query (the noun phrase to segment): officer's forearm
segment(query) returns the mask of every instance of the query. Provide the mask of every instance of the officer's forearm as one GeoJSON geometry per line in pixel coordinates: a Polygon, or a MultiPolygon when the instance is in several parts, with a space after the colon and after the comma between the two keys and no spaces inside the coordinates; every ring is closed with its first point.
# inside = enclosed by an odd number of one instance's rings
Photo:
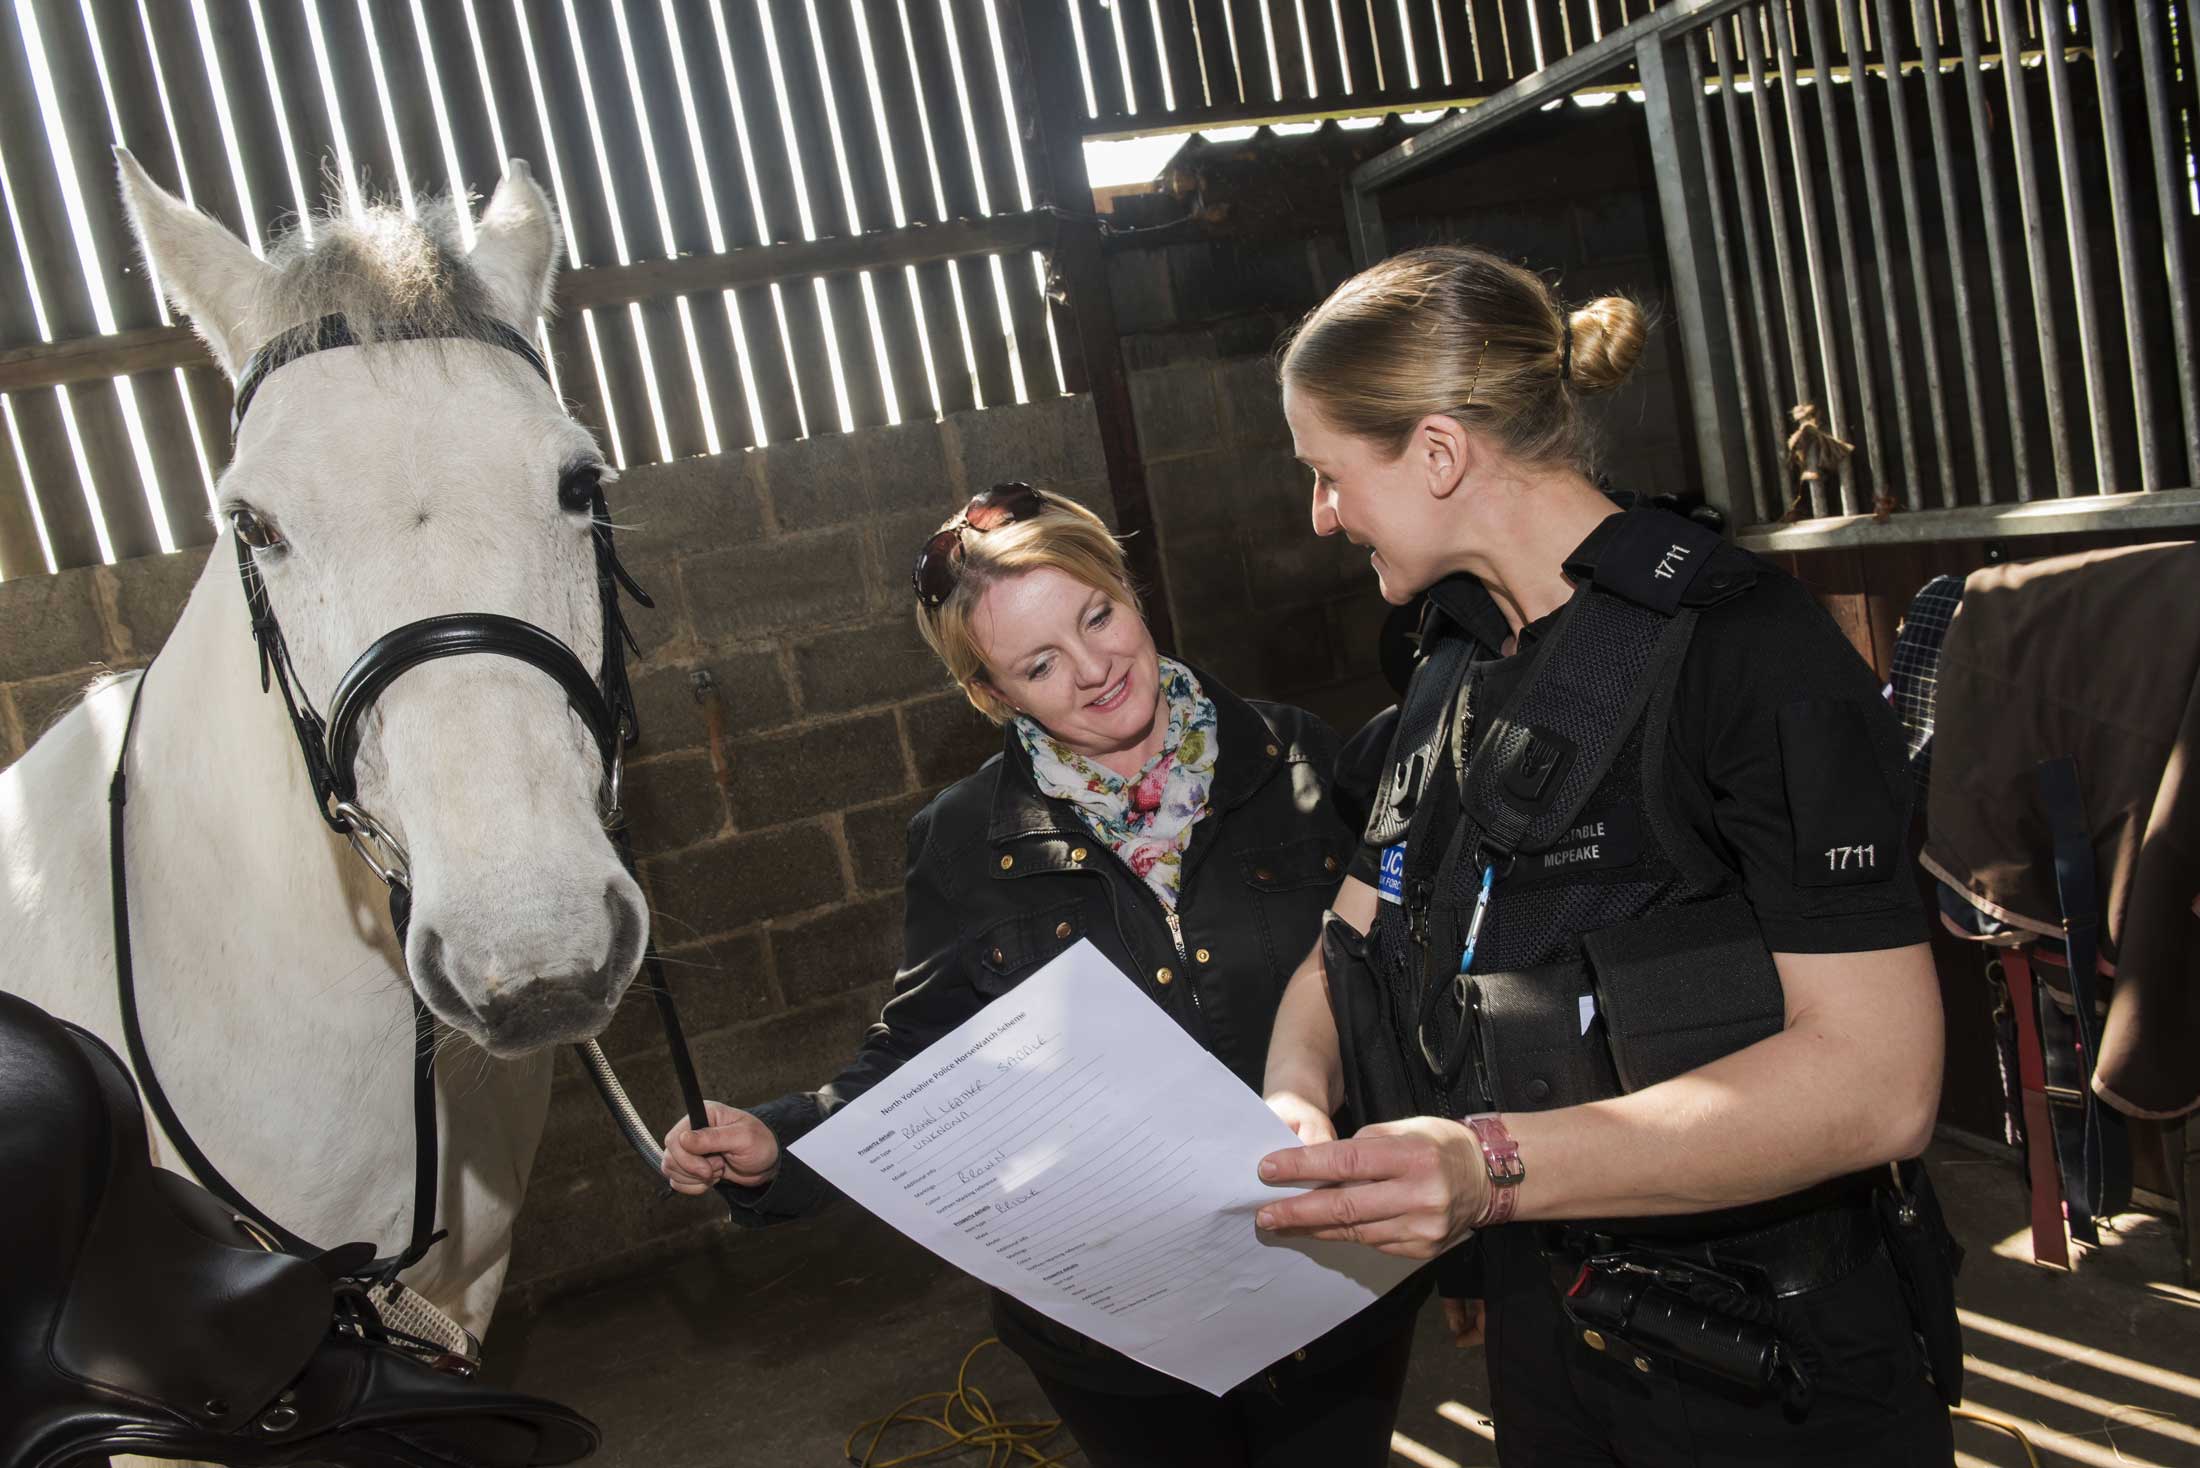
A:
{"type": "Polygon", "coordinates": [[[1338,1039],[1325,988],[1318,944],[1294,973],[1281,999],[1270,1043],[1263,1087],[1264,1095],[1293,1092],[1332,1115],[1342,1100],[1342,1075],[1338,1039]]]}
{"type": "Polygon", "coordinates": [[[1783,1032],[1685,1075],[1613,1100],[1544,1113],[1507,1113],[1506,1120],[1527,1166],[1517,1217],[1584,1218],[1685,1213],[1766,1200],[1839,1175],[1918,1154],[1929,1139],[1938,1097],[1942,1054],[1941,1015],[1929,952],[1922,946],[1861,955],[1779,956],[1791,1014],[1783,1032]]]}
{"type": "MultiPolygon", "coordinates": [[[[1323,970],[1319,938],[1287,983],[1272,1032],[1264,1079],[1264,1095],[1290,1090],[1332,1114],[1344,1099],[1339,1043],[1323,970]]],[[[1356,878],[1346,877],[1332,902],[1332,913],[1359,931],[1366,933],[1373,924],[1379,899],[1374,888],[1356,878]]]]}

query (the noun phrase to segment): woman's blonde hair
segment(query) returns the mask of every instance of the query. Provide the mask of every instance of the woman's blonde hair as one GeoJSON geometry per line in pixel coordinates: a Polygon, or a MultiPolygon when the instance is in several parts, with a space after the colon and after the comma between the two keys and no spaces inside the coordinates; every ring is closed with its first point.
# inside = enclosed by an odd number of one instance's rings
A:
{"type": "Polygon", "coordinates": [[[1642,307],[1628,297],[1606,296],[1567,311],[1537,275],[1484,251],[1457,245],[1414,249],[1374,265],[1344,283],[1295,327],[1281,348],[1278,373],[1283,383],[1312,401],[1324,419],[1395,457],[1406,449],[1413,427],[1428,415],[1447,415],[1495,439],[1522,462],[1593,468],[1593,444],[1577,400],[1621,385],[1641,355],[1649,327],[1642,307]]]}
{"type": "MultiPolygon", "coordinates": [[[[950,595],[935,608],[918,603],[917,620],[921,634],[976,709],[997,725],[1006,724],[1016,712],[993,687],[972,624],[977,605],[992,583],[1049,566],[1139,612],[1141,604],[1120,543],[1096,513],[1061,495],[1041,489],[1042,510],[1028,518],[989,530],[962,529],[960,572],[950,595]]],[[[961,523],[960,511],[941,525],[943,531],[961,523]]]]}

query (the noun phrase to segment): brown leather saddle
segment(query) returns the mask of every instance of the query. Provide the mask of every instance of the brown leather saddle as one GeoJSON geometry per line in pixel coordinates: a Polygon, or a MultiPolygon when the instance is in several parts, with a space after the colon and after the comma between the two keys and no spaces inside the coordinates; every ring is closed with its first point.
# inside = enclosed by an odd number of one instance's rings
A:
{"type": "Polygon", "coordinates": [[[309,1258],[270,1249],[222,1203],[187,1178],[152,1166],[136,1084],[102,1041],[13,995],[0,996],[0,1258],[0,1468],[73,1468],[117,1454],[217,1461],[237,1468],[306,1462],[374,1468],[547,1468],[583,1459],[601,1442],[593,1422],[555,1403],[500,1391],[440,1370],[386,1331],[345,1274],[364,1245],[309,1258]]]}

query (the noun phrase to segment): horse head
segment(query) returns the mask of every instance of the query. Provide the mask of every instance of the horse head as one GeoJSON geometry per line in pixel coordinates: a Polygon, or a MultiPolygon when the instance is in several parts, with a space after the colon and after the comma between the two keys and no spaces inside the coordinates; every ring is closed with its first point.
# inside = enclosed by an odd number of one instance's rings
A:
{"type": "MultiPolygon", "coordinates": [[[[218,487],[219,563],[242,544],[287,646],[299,693],[324,712],[358,656],[392,630],[445,613],[493,613],[555,636],[590,670],[601,662],[605,633],[592,532],[596,485],[611,477],[595,443],[508,342],[531,337],[548,301],[560,250],[551,207],[523,164],[514,161],[477,222],[463,200],[411,216],[391,206],[350,206],[300,223],[261,258],[219,223],[162,189],[126,154],[118,154],[124,196],[148,265],[235,383],[255,351],[283,333],[337,316],[359,344],[305,355],[262,377],[218,487]]],[[[410,923],[402,957],[415,989],[437,1017],[499,1057],[592,1037],[607,1023],[643,956],[648,912],[603,826],[605,764],[597,741],[553,676],[507,656],[457,656],[410,665],[374,699],[359,723],[355,799],[409,855],[410,923]]]]}

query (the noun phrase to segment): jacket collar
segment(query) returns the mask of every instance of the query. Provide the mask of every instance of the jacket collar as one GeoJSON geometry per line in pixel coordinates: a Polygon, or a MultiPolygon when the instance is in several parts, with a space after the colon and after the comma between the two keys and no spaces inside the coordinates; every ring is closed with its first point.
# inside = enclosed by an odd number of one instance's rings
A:
{"type": "MultiPolygon", "coordinates": [[[[1440,632],[1439,620],[1449,623],[1493,654],[1500,654],[1514,633],[1499,607],[1479,579],[1462,571],[1443,578],[1427,589],[1419,633],[1423,648],[1440,632]]],[[[1579,584],[1592,578],[1598,559],[1610,543],[1623,517],[1608,515],[1600,519],[1564,563],[1565,572],[1579,584]]],[[[1623,511],[1638,508],[1638,497],[1631,492],[1612,489],[1608,480],[1600,478],[1597,486],[1614,505],[1623,511]]]]}
{"type": "MultiPolygon", "coordinates": [[[[1228,810],[1247,800],[1283,761],[1283,743],[1258,709],[1229,691],[1205,671],[1186,663],[1217,711],[1217,755],[1214,780],[1209,797],[1211,810],[1228,810]]],[[[988,828],[988,842],[995,845],[1021,837],[1064,832],[1081,837],[1088,834],[1081,824],[1065,826],[1066,817],[1039,788],[1029,760],[1012,726],[1004,730],[1004,745],[988,828]]]]}
{"type": "Polygon", "coordinates": [[[1462,571],[1444,578],[1428,588],[1420,628],[1421,647],[1426,649],[1441,632],[1441,625],[1447,622],[1492,654],[1499,654],[1512,633],[1509,623],[1479,579],[1462,571]]]}

